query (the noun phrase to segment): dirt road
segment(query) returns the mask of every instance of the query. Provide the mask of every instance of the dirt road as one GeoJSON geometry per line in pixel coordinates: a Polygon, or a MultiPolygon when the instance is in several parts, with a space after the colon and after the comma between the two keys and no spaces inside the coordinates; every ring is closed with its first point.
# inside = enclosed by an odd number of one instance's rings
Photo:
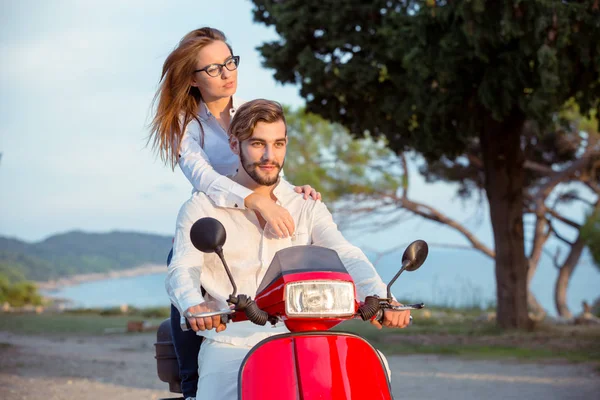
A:
{"type": "MultiPolygon", "coordinates": [[[[80,400],[111,399],[117,400],[154,399],[174,396],[166,391],[166,385],[157,379],[153,348],[154,334],[87,336],[24,336],[0,332],[0,399],[7,400],[42,399],[47,400],[76,399],[80,400]]],[[[499,361],[477,361],[435,356],[396,356],[388,358],[392,370],[394,395],[396,399],[469,399],[473,398],[500,399],[514,398],[529,399],[592,399],[600,397],[600,376],[592,366],[580,364],[540,364],[499,361]]]]}

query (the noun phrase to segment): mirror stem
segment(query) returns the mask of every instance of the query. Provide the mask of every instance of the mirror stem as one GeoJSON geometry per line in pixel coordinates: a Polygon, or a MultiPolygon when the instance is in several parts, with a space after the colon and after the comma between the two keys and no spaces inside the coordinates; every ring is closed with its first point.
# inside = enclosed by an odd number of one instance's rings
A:
{"type": "Polygon", "coordinates": [[[389,283],[387,287],[387,298],[390,299],[392,298],[391,291],[391,287],[397,279],[405,269],[410,263],[411,262],[406,262],[402,267],[400,270],[389,283]]]}
{"type": "Polygon", "coordinates": [[[215,249],[215,253],[218,255],[222,262],[228,276],[233,288],[233,291],[231,295],[233,297],[235,297],[237,292],[237,287],[234,281],[233,277],[227,264],[224,257],[223,250],[221,246],[220,246],[215,249]]]}

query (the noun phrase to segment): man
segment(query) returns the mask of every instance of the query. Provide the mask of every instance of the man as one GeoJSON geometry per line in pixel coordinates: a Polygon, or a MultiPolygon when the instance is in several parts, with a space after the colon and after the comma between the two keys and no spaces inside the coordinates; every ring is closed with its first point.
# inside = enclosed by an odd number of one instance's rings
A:
{"type": "MultiPolygon", "coordinates": [[[[218,207],[203,193],[197,192],[183,205],[178,216],[174,247],[174,256],[169,267],[166,287],[172,302],[184,316],[222,308],[232,289],[224,268],[216,254],[204,254],[195,249],[189,237],[190,228],[195,221],[203,217],[217,218],[226,228],[227,239],[223,249],[228,264],[234,277],[239,293],[254,295],[274,255],[278,250],[292,246],[312,244],[335,250],[354,280],[359,298],[363,299],[369,295],[386,296],[386,286],[362,251],[345,240],[338,229],[325,205],[319,201],[305,200],[295,192],[291,186],[278,178],[284,164],[288,139],[283,111],[278,103],[260,99],[243,104],[237,111],[230,127],[230,147],[239,157],[239,168],[231,179],[286,208],[294,219],[296,230],[292,237],[280,238],[274,236],[260,215],[250,210],[218,207]],[[200,285],[206,290],[205,296],[200,292],[200,285]]],[[[192,330],[205,337],[199,353],[199,370],[198,393],[208,399],[237,399],[237,371],[245,355],[259,341],[275,334],[288,332],[284,325],[262,327],[247,321],[224,326],[218,318],[198,318],[188,317],[192,330]]],[[[402,328],[408,325],[410,313],[386,310],[384,314],[384,326],[402,328]]]]}

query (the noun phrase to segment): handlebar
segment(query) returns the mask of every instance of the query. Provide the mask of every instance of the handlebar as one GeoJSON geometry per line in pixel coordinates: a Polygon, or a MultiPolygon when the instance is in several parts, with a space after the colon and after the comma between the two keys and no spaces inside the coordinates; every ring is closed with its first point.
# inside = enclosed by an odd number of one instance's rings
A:
{"type": "Polygon", "coordinates": [[[221,315],[221,322],[225,324],[229,322],[229,315],[234,313],[234,309],[222,309],[222,310],[200,313],[190,313],[186,311],[180,318],[180,326],[183,331],[187,331],[191,329],[191,327],[187,319],[188,318],[206,318],[221,315]]]}
{"type": "MultiPolygon", "coordinates": [[[[379,323],[383,323],[384,311],[387,309],[398,311],[412,310],[421,309],[425,307],[424,303],[413,304],[397,306],[390,304],[391,299],[387,298],[380,298],[377,296],[367,296],[364,303],[359,308],[358,313],[364,321],[376,319],[379,323]]],[[[412,321],[412,315],[411,317],[411,323],[412,321]]]]}
{"type": "MultiPolygon", "coordinates": [[[[384,317],[384,310],[382,309],[380,309],[377,313],[374,319],[376,319],[379,324],[383,325],[384,317]]],[[[409,318],[409,325],[412,325],[413,320],[413,316],[411,315],[409,318]]]]}
{"type": "Polygon", "coordinates": [[[185,331],[191,329],[187,318],[209,318],[217,315],[221,315],[221,321],[225,324],[229,322],[231,318],[229,316],[237,311],[244,314],[247,319],[256,324],[263,326],[269,321],[274,326],[278,320],[278,318],[274,316],[270,316],[266,311],[260,309],[256,303],[249,296],[241,294],[235,295],[237,296],[231,295],[227,301],[231,306],[230,308],[213,311],[193,314],[186,311],[180,320],[180,328],[185,331]]]}
{"type": "MultiPolygon", "coordinates": [[[[183,331],[187,331],[191,329],[190,325],[187,318],[208,318],[220,315],[222,324],[227,324],[231,319],[230,315],[234,314],[236,311],[244,311],[249,320],[260,325],[265,325],[267,321],[275,324],[278,318],[270,316],[264,311],[259,309],[252,299],[243,295],[239,295],[231,298],[228,302],[234,307],[214,311],[199,313],[191,313],[186,311],[181,317],[180,322],[180,326],[183,331]]],[[[398,306],[390,304],[390,299],[382,298],[375,296],[368,296],[363,304],[359,308],[357,315],[365,321],[374,319],[383,325],[384,311],[387,309],[395,311],[416,310],[421,309],[425,307],[424,303],[411,304],[398,306]]],[[[412,324],[413,317],[411,315],[409,325],[412,324]]]]}

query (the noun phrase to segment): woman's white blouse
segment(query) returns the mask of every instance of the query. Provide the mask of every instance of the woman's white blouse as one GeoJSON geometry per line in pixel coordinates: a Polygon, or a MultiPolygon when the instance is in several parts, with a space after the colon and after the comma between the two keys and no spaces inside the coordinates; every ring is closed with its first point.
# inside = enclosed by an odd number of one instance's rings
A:
{"type": "MultiPolygon", "coordinates": [[[[199,108],[199,116],[204,133],[204,138],[202,138],[202,130],[196,120],[192,120],[185,129],[180,146],[179,157],[179,165],[184,174],[196,190],[205,193],[219,207],[244,208],[244,199],[251,194],[251,190],[233,181],[227,177],[235,174],[238,163],[238,156],[231,151],[227,133],[210,112],[203,101],[199,108]]],[[[230,112],[232,118],[237,108],[244,102],[233,95],[233,103],[230,112]]]]}

